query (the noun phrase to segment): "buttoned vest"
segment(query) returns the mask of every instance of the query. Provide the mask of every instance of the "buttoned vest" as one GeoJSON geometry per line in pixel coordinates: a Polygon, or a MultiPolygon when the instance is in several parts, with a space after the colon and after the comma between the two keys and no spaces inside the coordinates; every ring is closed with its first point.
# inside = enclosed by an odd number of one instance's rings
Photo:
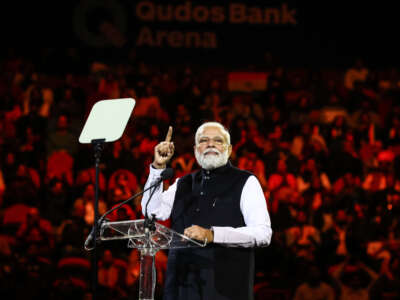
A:
{"type": "MultiPolygon", "coordinates": [[[[249,300],[253,299],[254,263],[254,249],[235,247],[228,247],[218,244],[211,243],[204,248],[194,248],[170,250],[168,260],[167,275],[165,283],[164,300],[249,300]]],[[[196,225],[206,228],[213,226],[234,227],[244,227],[245,223],[240,208],[240,203],[243,187],[251,173],[236,168],[229,164],[214,170],[201,170],[185,176],[178,181],[174,203],[171,214],[171,228],[182,234],[185,228],[196,225]]]]}

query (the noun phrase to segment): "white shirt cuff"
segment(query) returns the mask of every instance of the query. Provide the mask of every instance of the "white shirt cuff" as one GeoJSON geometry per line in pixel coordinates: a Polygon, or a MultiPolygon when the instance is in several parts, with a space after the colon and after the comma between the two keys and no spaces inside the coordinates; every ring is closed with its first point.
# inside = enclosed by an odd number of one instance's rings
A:
{"type": "Polygon", "coordinates": [[[231,246],[236,246],[247,247],[254,246],[255,244],[255,238],[246,234],[239,232],[233,228],[231,227],[217,227],[213,226],[212,228],[214,233],[213,237],[213,241],[214,243],[223,244],[231,246]]]}

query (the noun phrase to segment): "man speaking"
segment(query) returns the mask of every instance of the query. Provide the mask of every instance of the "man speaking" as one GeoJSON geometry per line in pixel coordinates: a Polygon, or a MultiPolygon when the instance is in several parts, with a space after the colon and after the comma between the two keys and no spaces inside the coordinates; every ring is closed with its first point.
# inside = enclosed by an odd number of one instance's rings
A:
{"type": "MultiPolygon", "coordinates": [[[[148,205],[148,214],[154,214],[159,221],[170,218],[172,229],[193,239],[208,243],[205,248],[171,249],[169,253],[163,300],[253,300],[254,264],[254,247],[270,244],[272,231],[263,191],[256,177],[250,173],[233,167],[228,160],[232,151],[229,132],[218,122],[207,122],[200,126],[196,132],[194,151],[196,159],[202,169],[178,179],[165,192],[160,185],[148,205]]],[[[171,141],[173,127],[170,127],[166,139],[155,147],[154,161],[150,167],[150,173],[145,188],[157,179],[174,153],[174,145],[171,141]]],[[[142,198],[143,214],[149,198],[149,191],[142,198]]]]}

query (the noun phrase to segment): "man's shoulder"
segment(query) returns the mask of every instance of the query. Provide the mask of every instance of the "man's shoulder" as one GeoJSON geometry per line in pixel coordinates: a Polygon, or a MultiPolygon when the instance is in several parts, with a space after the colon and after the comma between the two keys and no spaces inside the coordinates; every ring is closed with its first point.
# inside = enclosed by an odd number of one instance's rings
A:
{"type": "Polygon", "coordinates": [[[237,173],[241,175],[249,177],[251,176],[255,176],[252,172],[245,170],[237,168],[239,167],[232,166],[232,170],[237,173]]]}

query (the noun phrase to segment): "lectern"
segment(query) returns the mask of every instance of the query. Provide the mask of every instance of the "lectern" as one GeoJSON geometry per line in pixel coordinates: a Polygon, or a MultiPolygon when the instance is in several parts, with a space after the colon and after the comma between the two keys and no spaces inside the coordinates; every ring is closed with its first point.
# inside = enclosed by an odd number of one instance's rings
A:
{"type": "Polygon", "coordinates": [[[139,250],[140,254],[140,266],[139,289],[139,300],[153,300],[154,296],[156,280],[155,255],[160,249],[170,249],[196,247],[204,247],[205,243],[200,243],[185,236],[156,222],[154,224],[151,229],[145,224],[146,220],[130,220],[128,221],[120,221],[114,222],[104,221],[100,228],[99,240],[105,241],[127,239],[129,248],[135,248],[139,250]]]}

